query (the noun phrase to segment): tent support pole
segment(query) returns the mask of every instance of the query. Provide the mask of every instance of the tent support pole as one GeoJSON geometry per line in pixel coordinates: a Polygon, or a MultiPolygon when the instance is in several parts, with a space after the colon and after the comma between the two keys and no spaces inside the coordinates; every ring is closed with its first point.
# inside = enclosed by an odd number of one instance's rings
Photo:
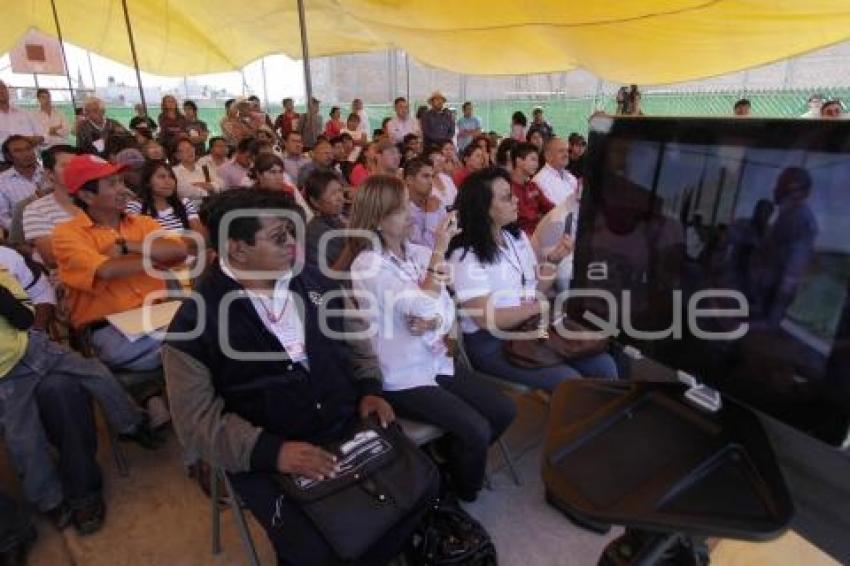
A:
{"type": "Polygon", "coordinates": [[[309,103],[313,96],[310,68],[310,62],[305,15],[304,0],[297,0],[298,11],[302,53],[302,58],[304,69],[305,95],[306,97],[305,108],[309,103]]]}
{"type": "Polygon", "coordinates": [[[127,0],[122,0],[122,5],[127,32],[137,80],[141,103],[146,114],[147,114],[147,107],[140,72],[132,27],[127,4],[127,0]]]}
{"type": "Polygon", "coordinates": [[[61,54],[62,54],[66,77],[68,82],[69,92],[72,104],[72,108],[76,109],[76,104],[70,72],[68,65],[67,57],[62,33],[57,11],[55,0],[51,0],[51,4],[54,22],[60,46],[61,54]]]}
{"type": "Polygon", "coordinates": [[[261,59],[262,82],[263,86],[264,101],[264,105],[268,111],[269,101],[267,85],[267,78],[265,62],[266,57],[264,55],[261,59]]]}
{"type": "Polygon", "coordinates": [[[405,61],[406,83],[406,99],[410,102],[410,58],[409,53],[405,50],[405,61]]]}

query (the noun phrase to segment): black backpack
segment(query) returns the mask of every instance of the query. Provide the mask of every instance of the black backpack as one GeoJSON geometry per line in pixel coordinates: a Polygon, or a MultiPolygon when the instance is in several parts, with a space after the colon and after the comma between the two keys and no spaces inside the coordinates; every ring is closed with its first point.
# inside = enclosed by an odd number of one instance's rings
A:
{"type": "Polygon", "coordinates": [[[489,535],[482,525],[457,505],[440,501],[425,517],[420,528],[413,537],[413,551],[410,556],[412,563],[416,566],[452,566],[456,565],[473,566],[498,566],[496,549],[489,535]]]}

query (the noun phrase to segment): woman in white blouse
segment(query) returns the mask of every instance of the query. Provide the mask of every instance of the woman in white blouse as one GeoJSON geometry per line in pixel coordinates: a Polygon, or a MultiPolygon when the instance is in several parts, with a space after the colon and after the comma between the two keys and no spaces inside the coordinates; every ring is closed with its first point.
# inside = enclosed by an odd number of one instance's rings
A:
{"type": "Polygon", "coordinates": [[[539,261],[528,238],[517,226],[517,198],[512,194],[509,175],[501,169],[494,168],[475,172],[466,180],[456,202],[462,232],[453,239],[448,251],[456,298],[462,309],[461,326],[467,353],[473,366],[478,370],[532,387],[551,391],[563,380],[580,377],[615,379],[617,375],[616,365],[609,354],[601,354],[579,359],[551,367],[529,369],[512,365],[503,354],[503,341],[493,333],[510,332],[541,312],[542,302],[537,299],[550,290],[555,278],[556,266],[572,252],[572,239],[565,235],[539,261]]]}
{"type": "Polygon", "coordinates": [[[349,228],[372,233],[374,237],[350,236],[339,266],[349,265],[353,291],[359,306],[371,324],[373,346],[383,375],[385,396],[400,416],[432,424],[446,431],[449,475],[453,491],[464,501],[474,500],[483,483],[488,448],[504,431],[515,417],[515,406],[508,398],[467,372],[450,357],[445,338],[452,328],[455,317],[453,302],[445,287],[444,255],[450,240],[457,232],[454,214],[448,215],[437,229],[435,250],[406,242],[409,223],[408,199],[402,182],[395,177],[376,175],[368,178],[358,192],[354,202],[349,228]]]}

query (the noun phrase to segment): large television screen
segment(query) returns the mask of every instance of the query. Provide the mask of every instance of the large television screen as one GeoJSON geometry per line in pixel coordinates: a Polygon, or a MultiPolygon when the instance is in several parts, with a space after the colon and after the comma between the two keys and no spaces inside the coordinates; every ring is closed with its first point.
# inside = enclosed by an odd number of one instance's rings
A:
{"type": "Polygon", "coordinates": [[[586,177],[581,201],[570,309],[573,317],[616,329],[617,339],[671,369],[682,370],[730,395],[823,441],[837,446],[846,442],[850,415],[850,126],[850,121],[733,119],[665,119],[596,117],[591,120],[586,177]]]}

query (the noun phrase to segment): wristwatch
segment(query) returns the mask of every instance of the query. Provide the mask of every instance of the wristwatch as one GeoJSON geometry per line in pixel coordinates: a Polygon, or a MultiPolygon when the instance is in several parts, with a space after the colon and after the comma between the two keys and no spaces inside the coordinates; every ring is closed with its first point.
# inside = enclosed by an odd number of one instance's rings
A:
{"type": "Polygon", "coordinates": [[[116,241],[116,245],[118,245],[120,249],[121,254],[125,256],[129,254],[129,250],[125,239],[122,237],[123,238],[118,238],[116,241]]]}

